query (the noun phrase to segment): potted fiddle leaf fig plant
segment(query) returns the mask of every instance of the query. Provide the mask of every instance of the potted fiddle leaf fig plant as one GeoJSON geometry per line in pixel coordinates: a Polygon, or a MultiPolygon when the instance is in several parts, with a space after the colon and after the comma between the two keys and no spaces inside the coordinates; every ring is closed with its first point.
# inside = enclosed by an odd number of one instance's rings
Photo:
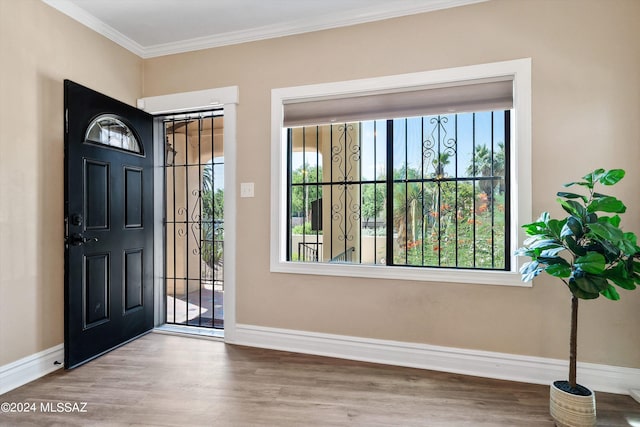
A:
{"type": "Polygon", "coordinates": [[[594,426],[596,421],[595,396],[592,391],[576,382],[578,304],[580,299],[595,299],[601,295],[610,300],[621,299],[617,289],[633,290],[640,281],[640,248],[635,234],[621,229],[621,214],[627,210],[622,201],[613,196],[604,194],[596,191],[596,185],[611,186],[616,184],[626,175],[623,169],[597,169],[584,176],[581,180],[568,183],[563,186],[578,188],[577,192],[562,191],[557,193],[557,201],[568,215],[562,219],[554,219],[545,211],[536,222],[522,226],[529,237],[524,242],[524,246],[516,251],[516,255],[532,258],[520,268],[523,281],[528,282],[543,272],[559,279],[571,293],[571,323],[570,332],[569,375],[568,381],[556,381],[551,385],[550,412],[557,426],[594,426]]]}

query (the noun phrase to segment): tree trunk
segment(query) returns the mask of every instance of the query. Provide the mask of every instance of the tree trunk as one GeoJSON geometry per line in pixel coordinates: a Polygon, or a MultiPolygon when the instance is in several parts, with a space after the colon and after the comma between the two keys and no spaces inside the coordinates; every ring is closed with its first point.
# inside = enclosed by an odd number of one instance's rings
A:
{"type": "Polygon", "coordinates": [[[571,326],[570,339],[569,382],[571,387],[575,388],[577,384],[576,379],[577,346],[577,333],[578,311],[578,298],[574,295],[572,295],[571,314],[571,326]]]}

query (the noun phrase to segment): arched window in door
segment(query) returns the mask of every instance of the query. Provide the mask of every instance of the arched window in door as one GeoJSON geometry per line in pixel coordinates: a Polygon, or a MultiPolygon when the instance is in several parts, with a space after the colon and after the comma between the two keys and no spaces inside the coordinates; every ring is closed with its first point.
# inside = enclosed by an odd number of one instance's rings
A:
{"type": "Polygon", "coordinates": [[[87,142],[104,145],[134,153],[144,155],[142,146],[135,134],[133,130],[122,121],[113,115],[103,114],[93,119],[89,125],[85,134],[85,141],[87,142]]]}

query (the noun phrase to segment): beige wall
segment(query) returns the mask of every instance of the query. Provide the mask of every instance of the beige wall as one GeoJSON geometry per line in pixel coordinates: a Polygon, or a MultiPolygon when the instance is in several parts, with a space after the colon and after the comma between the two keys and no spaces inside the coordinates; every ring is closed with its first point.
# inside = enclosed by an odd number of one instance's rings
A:
{"type": "Polygon", "coordinates": [[[68,78],[131,104],[142,93],[142,60],[124,49],[37,0],[0,0],[0,313],[0,366],[62,343],[64,338],[63,277],[63,79],[68,78]]]}
{"type": "MultiPolygon", "coordinates": [[[[533,60],[533,204],[535,213],[547,208],[559,213],[551,204],[560,185],[595,167],[628,169],[628,175],[617,191],[630,208],[624,220],[627,230],[640,231],[640,195],[637,190],[640,179],[640,43],[640,3],[636,0],[495,0],[485,3],[363,25],[146,60],[144,64],[144,96],[150,96],[231,85],[239,85],[237,181],[256,183],[256,198],[237,199],[238,238],[237,311],[239,323],[557,358],[567,358],[569,295],[558,283],[548,278],[538,279],[534,288],[526,288],[308,276],[269,273],[269,231],[270,133],[270,92],[272,88],[413,72],[528,57],[533,60]]],[[[640,292],[621,291],[622,301],[614,303],[601,298],[581,305],[579,356],[582,361],[640,368],[640,292]]]]}

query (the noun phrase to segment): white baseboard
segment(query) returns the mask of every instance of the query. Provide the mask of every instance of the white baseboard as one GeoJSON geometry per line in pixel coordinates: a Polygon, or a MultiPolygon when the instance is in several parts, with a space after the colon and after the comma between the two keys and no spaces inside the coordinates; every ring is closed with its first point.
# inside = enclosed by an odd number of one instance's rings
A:
{"type": "Polygon", "coordinates": [[[63,367],[64,353],[64,345],[60,344],[35,354],[23,358],[16,361],[0,367],[0,395],[37,379],[45,375],[63,367]]]}
{"type": "MultiPolygon", "coordinates": [[[[567,375],[568,362],[563,360],[436,346],[431,345],[355,337],[237,324],[232,341],[227,338],[226,342],[242,345],[377,363],[433,370],[476,376],[546,385],[567,375]]],[[[0,367],[0,395],[63,367],[64,348],[61,344],[51,348],[0,367]]],[[[598,391],[630,395],[640,403],[640,369],[588,363],[578,363],[578,376],[580,383],[598,391]]]]}
{"type": "MultiPolygon", "coordinates": [[[[237,323],[233,340],[226,339],[228,343],[264,348],[408,367],[456,373],[475,376],[522,382],[549,385],[555,380],[567,378],[568,361],[537,357],[445,347],[422,344],[317,333],[303,331],[271,328],[237,323]]],[[[598,391],[630,395],[632,389],[640,389],[640,369],[579,362],[577,367],[579,383],[598,391]]]]}

